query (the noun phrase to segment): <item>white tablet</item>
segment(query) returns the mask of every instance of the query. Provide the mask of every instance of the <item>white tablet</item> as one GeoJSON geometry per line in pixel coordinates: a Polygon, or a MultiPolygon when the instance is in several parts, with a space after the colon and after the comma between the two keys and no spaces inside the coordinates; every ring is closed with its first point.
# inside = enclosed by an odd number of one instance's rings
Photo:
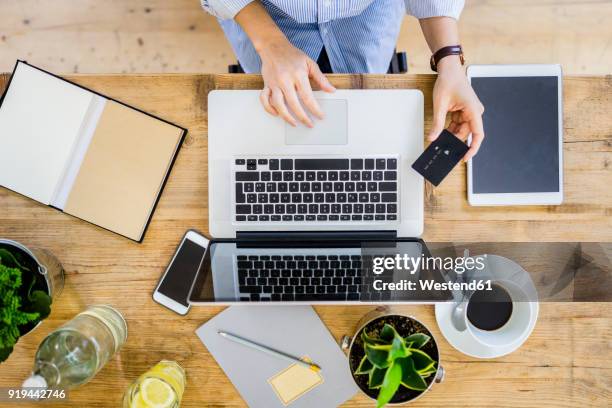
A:
{"type": "Polygon", "coordinates": [[[483,118],[485,138],[477,155],[468,162],[468,201],[472,206],[495,205],[559,205],[563,199],[563,172],[562,73],[560,65],[472,65],[466,70],[472,86],[485,108],[483,118]]]}

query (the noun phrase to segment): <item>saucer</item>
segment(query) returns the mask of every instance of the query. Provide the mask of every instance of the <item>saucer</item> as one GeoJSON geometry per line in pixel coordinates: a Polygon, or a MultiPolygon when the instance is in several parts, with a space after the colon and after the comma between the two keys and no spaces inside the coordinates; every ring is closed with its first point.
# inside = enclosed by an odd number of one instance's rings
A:
{"type": "Polygon", "coordinates": [[[531,314],[532,318],[522,336],[510,344],[502,346],[490,346],[477,342],[470,334],[468,330],[458,331],[452,323],[451,315],[456,303],[452,302],[444,302],[436,303],[435,308],[436,319],[439,327],[446,340],[456,349],[466,355],[477,358],[494,358],[503,356],[511,353],[518,349],[527,339],[531,334],[535,326],[539,312],[539,305],[537,291],[529,273],[515,262],[507,258],[492,254],[486,254],[486,274],[482,276],[499,280],[508,280],[519,286],[527,293],[528,299],[535,299],[530,304],[533,309],[531,314]]]}
{"type": "Polygon", "coordinates": [[[534,310],[528,328],[521,337],[512,343],[504,346],[493,347],[484,345],[474,340],[467,329],[462,332],[457,330],[452,323],[451,318],[451,314],[455,304],[454,302],[441,302],[435,304],[435,313],[438,326],[443,335],[450,344],[456,349],[462,353],[475,358],[497,358],[511,353],[518,349],[527,339],[531,335],[536,323],[539,311],[539,302],[530,302],[534,310]]]}

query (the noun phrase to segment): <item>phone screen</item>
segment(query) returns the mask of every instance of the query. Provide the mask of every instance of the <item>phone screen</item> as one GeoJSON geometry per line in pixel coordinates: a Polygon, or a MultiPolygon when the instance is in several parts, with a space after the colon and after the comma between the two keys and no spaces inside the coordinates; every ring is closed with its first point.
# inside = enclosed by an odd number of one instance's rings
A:
{"type": "Polygon", "coordinates": [[[178,303],[187,307],[189,305],[187,298],[190,288],[206,249],[200,245],[190,240],[185,239],[176,254],[163,279],[158,288],[158,292],[172,299],[178,303]]]}

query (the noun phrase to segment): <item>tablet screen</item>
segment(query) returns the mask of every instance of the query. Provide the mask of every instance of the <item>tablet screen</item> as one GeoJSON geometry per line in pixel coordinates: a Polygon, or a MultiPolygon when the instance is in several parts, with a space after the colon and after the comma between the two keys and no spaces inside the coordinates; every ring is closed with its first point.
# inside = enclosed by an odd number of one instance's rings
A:
{"type": "Polygon", "coordinates": [[[472,77],[471,81],[473,88],[485,107],[483,118],[485,138],[477,155],[472,160],[472,193],[539,193],[559,191],[559,179],[558,78],[554,76],[538,76],[536,77],[472,77]]]}

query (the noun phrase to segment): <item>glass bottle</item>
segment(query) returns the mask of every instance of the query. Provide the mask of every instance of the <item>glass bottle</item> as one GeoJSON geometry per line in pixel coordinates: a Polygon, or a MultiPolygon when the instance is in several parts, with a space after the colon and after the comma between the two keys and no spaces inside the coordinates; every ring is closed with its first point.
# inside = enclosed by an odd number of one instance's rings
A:
{"type": "Polygon", "coordinates": [[[89,307],[71,320],[47,336],[40,345],[36,354],[32,375],[23,384],[24,388],[34,387],[56,389],[70,389],[85,383],[92,379],[97,373],[121,347],[125,343],[127,336],[127,325],[120,312],[108,305],[95,305],[89,307]]]}

